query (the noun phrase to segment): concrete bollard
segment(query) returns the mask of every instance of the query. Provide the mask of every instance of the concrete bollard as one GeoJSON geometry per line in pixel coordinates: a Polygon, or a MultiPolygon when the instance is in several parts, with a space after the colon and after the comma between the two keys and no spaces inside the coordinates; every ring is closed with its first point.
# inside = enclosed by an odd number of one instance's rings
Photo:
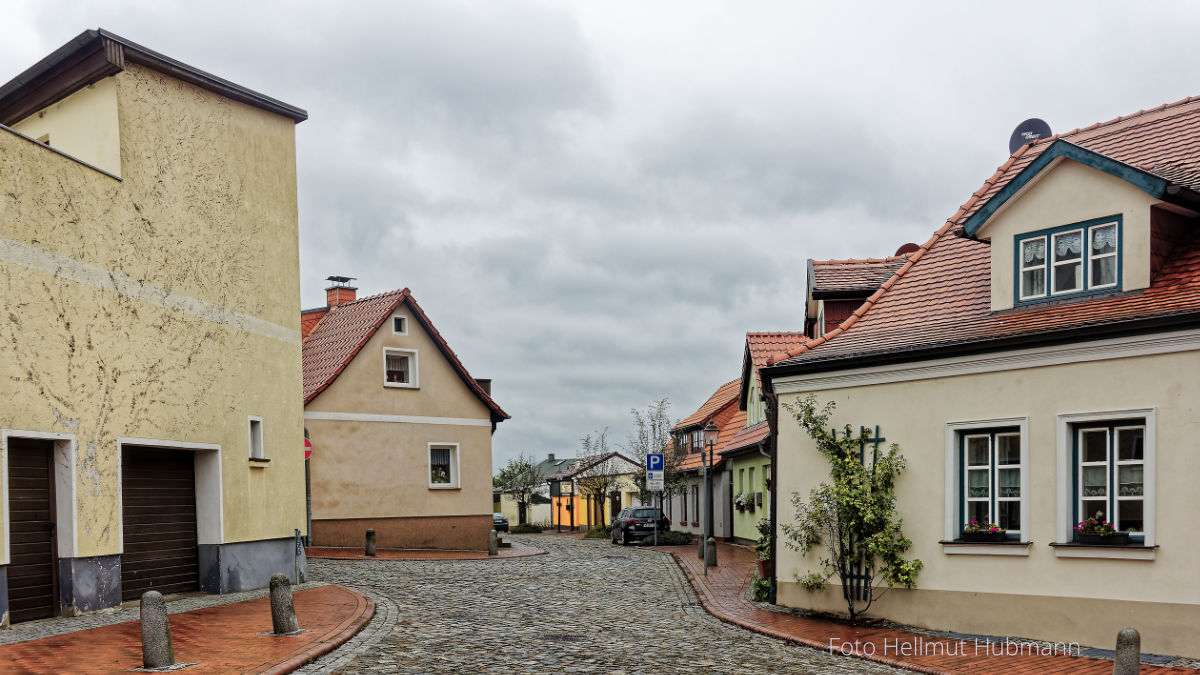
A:
{"type": "Polygon", "coordinates": [[[154,591],[146,591],[141,598],[140,610],[142,641],[143,667],[150,669],[166,668],[175,664],[170,628],[165,602],[161,593],[154,591]]]}
{"type": "Polygon", "coordinates": [[[1136,629],[1127,627],[1119,631],[1116,643],[1113,671],[1114,675],[1138,675],[1140,666],[1140,635],[1136,629]]]}
{"type": "Polygon", "coordinates": [[[706,567],[710,567],[717,566],[716,542],[713,537],[707,538],[705,554],[706,567]]]}
{"type": "Polygon", "coordinates": [[[365,551],[365,555],[372,557],[376,556],[376,535],[374,529],[367,529],[366,532],[365,551]]]}
{"type": "Polygon", "coordinates": [[[299,628],[294,606],[290,580],[285,574],[274,574],[270,580],[270,603],[273,626],[273,633],[277,635],[290,635],[299,632],[299,628]]]}
{"type": "Polygon", "coordinates": [[[499,542],[497,530],[491,530],[489,535],[488,554],[490,556],[494,556],[498,555],[499,542]]]}
{"type": "Polygon", "coordinates": [[[697,554],[698,559],[705,559],[706,553],[706,545],[705,538],[702,532],[697,538],[698,543],[697,554]]]}

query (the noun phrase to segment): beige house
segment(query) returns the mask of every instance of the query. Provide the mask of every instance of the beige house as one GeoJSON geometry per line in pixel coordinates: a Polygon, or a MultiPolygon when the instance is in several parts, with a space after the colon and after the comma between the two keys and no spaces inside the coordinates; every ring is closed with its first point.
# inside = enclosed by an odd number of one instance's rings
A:
{"type": "Polygon", "coordinates": [[[406,288],[357,300],[348,278],[331,276],[327,294],[328,306],[303,312],[304,421],[314,451],[309,462],[313,546],[362,546],[366,529],[374,529],[380,548],[486,549],[492,524],[491,437],[498,423],[510,417],[490,397],[490,380],[474,380],[406,288]]]}
{"type": "Polygon", "coordinates": [[[109,608],[148,590],[227,592],[262,587],[275,572],[291,573],[295,565],[294,529],[304,528],[300,342],[295,127],[306,112],[169,58],[103,30],[88,30],[0,88],[0,363],[0,624],[109,608]]]}
{"type": "MultiPolygon", "coordinates": [[[[1200,101],[1191,99],[1024,146],[858,310],[836,328],[760,370],[779,416],[776,472],[783,500],[828,479],[829,468],[797,423],[777,407],[808,395],[837,404],[834,425],[877,427],[887,443],[899,443],[908,465],[895,490],[906,534],[914,541],[908,555],[924,561],[916,590],[891,590],[874,604],[872,614],[928,628],[1110,647],[1119,628],[1139,628],[1143,651],[1199,657],[1200,591],[1192,577],[1200,552],[1194,495],[1200,468],[1197,452],[1200,351],[1200,134],[1200,101]],[[1075,530],[1077,523],[1094,514],[1113,525],[1117,533],[1094,541],[1075,530]],[[968,541],[963,528],[972,521],[998,524],[1005,535],[990,543],[968,541]]],[[[844,612],[841,587],[808,593],[796,577],[816,569],[816,558],[779,546],[776,565],[779,604],[844,612]]],[[[778,518],[795,517],[788,506],[778,518]]]]}

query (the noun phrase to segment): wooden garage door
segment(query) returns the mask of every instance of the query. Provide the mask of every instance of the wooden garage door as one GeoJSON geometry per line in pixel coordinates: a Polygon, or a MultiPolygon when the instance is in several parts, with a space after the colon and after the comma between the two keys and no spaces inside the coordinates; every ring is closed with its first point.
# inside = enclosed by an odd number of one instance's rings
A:
{"type": "Polygon", "coordinates": [[[156,590],[164,594],[198,590],[198,557],[194,456],[191,452],[154,448],[125,447],[122,452],[123,552],[121,558],[122,594],[124,600],[136,599],[149,590],[156,590]]]}
{"type": "Polygon", "coordinates": [[[52,455],[52,442],[9,438],[8,467],[11,549],[7,574],[10,621],[17,622],[50,617],[56,615],[56,557],[54,531],[54,509],[52,455]]]}

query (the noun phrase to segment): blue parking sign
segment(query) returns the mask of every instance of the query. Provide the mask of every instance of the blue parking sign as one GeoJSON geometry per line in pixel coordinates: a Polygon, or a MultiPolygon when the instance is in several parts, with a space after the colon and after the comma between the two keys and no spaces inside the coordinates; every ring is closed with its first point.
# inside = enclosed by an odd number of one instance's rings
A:
{"type": "Polygon", "coordinates": [[[664,455],[660,453],[652,453],[647,455],[647,463],[646,467],[648,471],[664,471],[664,455]]]}

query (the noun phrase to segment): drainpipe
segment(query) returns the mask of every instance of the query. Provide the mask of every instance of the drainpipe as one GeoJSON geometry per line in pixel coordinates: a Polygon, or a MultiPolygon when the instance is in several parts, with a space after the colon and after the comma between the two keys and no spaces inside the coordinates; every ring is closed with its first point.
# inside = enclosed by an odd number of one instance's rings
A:
{"type": "Polygon", "coordinates": [[[770,509],[769,517],[771,536],[769,554],[773,564],[772,576],[769,582],[768,601],[772,604],[776,604],[777,598],[777,581],[779,566],[777,556],[778,530],[778,504],[779,468],[777,458],[778,451],[776,430],[778,426],[777,400],[774,394],[771,380],[765,380],[763,384],[763,395],[767,403],[765,409],[769,432],[767,441],[768,449],[765,453],[760,445],[760,452],[771,460],[771,485],[769,497],[770,509]]]}

